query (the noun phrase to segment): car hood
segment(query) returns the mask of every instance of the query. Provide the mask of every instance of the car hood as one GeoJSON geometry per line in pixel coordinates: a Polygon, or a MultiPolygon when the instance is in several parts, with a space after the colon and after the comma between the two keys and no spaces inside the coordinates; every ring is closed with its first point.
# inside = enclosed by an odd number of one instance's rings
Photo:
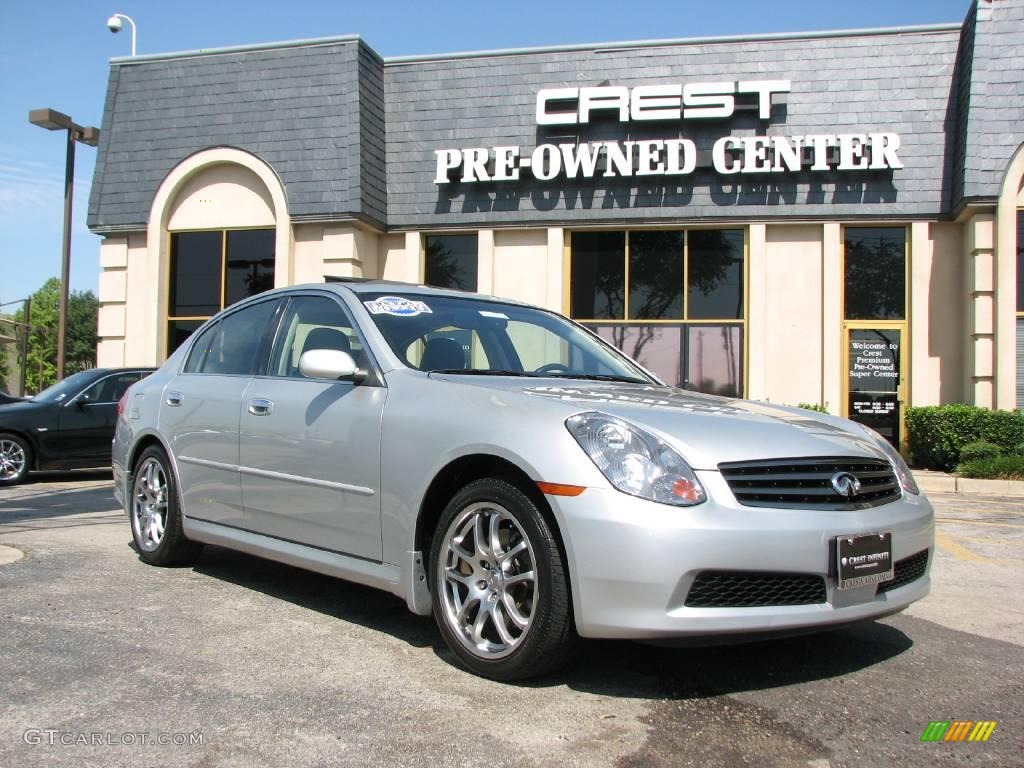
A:
{"type": "Polygon", "coordinates": [[[803,457],[850,456],[886,459],[885,455],[873,441],[844,419],[796,408],[701,394],[668,387],[612,382],[565,381],[554,379],[525,380],[518,378],[490,377],[444,377],[472,386],[503,390],[510,394],[562,403],[566,417],[582,412],[595,411],[615,416],[648,430],[672,444],[694,469],[716,469],[721,462],[803,457]]]}
{"type": "Polygon", "coordinates": [[[20,414],[37,410],[46,404],[30,400],[23,400],[21,401],[13,402],[0,405],[0,415],[11,415],[20,414]]]}

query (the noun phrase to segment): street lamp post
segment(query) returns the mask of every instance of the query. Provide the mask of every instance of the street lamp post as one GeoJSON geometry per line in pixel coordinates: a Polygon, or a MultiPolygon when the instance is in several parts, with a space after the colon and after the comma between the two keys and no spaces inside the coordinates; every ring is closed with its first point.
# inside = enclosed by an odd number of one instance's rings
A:
{"type": "Polygon", "coordinates": [[[70,117],[53,109],[46,108],[29,111],[29,122],[40,127],[50,130],[67,130],[67,138],[63,231],[61,274],[61,290],[59,303],[57,353],[57,381],[63,380],[65,371],[65,345],[67,309],[69,290],[70,250],[74,171],[75,143],[79,142],[95,147],[99,138],[99,129],[92,127],[84,127],[74,123],[70,117]]]}

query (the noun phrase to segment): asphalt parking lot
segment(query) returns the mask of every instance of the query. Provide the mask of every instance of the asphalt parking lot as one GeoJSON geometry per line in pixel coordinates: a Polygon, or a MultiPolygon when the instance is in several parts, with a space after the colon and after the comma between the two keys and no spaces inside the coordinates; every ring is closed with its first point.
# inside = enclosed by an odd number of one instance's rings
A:
{"type": "Polygon", "coordinates": [[[902,615],[826,634],[724,648],[666,649],[621,642],[584,642],[568,671],[524,686],[483,681],[455,667],[431,620],[412,616],[398,599],[369,589],[211,547],[193,568],[159,569],[144,566],[131,547],[127,521],[112,497],[109,473],[38,476],[30,484],[0,491],[0,766],[394,766],[863,766],[1024,765],[1024,599],[1024,503],[1020,500],[933,495],[939,521],[932,595],[902,615]],[[922,743],[919,738],[930,720],[998,720],[991,738],[985,743],[922,743]]]}

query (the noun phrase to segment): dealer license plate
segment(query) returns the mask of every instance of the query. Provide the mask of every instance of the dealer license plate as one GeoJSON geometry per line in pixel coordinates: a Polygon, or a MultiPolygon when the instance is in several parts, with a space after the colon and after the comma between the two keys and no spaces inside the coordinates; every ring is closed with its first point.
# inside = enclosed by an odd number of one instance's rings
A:
{"type": "Polygon", "coordinates": [[[838,570],[838,589],[849,589],[891,580],[894,576],[892,553],[891,532],[839,536],[836,541],[836,559],[838,570]]]}

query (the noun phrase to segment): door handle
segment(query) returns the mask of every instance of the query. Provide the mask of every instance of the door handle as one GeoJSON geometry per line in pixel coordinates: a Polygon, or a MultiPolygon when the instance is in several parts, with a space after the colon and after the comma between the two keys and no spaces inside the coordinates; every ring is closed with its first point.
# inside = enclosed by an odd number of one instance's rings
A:
{"type": "Polygon", "coordinates": [[[248,406],[248,412],[253,415],[259,416],[270,415],[273,411],[273,402],[269,400],[260,398],[251,400],[248,406]]]}
{"type": "Polygon", "coordinates": [[[165,401],[167,406],[174,407],[179,407],[182,403],[184,399],[182,393],[173,391],[167,393],[166,399],[165,401]]]}

